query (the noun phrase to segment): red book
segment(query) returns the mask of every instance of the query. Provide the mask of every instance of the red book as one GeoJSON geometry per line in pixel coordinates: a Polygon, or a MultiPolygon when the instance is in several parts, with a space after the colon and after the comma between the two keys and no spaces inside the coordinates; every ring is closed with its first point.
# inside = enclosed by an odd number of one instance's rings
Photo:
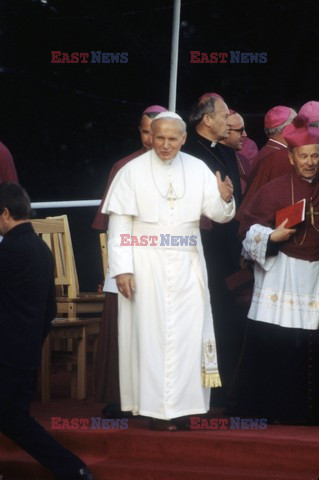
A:
{"type": "Polygon", "coordinates": [[[288,217],[288,221],[285,228],[290,228],[304,221],[305,217],[305,213],[306,199],[304,198],[298,202],[282,209],[278,210],[276,213],[276,228],[288,217]]]}

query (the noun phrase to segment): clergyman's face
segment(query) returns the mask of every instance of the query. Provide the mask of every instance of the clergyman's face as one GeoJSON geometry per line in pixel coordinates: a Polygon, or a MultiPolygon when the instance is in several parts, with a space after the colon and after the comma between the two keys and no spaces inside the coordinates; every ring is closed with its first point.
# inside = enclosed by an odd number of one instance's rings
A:
{"type": "Polygon", "coordinates": [[[225,141],[226,145],[227,145],[235,150],[239,150],[242,148],[243,144],[243,135],[245,131],[244,123],[243,119],[238,113],[231,115],[228,118],[228,123],[230,126],[230,130],[228,138],[225,141]]]}
{"type": "Polygon", "coordinates": [[[297,174],[301,177],[305,179],[310,180],[315,177],[318,171],[319,165],[319,144],[314,144],[312,145],[307,145],[293,148],[289,153],[289,159],[291,164],[295,167],[297,174]]]}
{"type": "Polygon", "coordinates": [[[163,119],[155,120],[152,125],[153,137],[153,147],[157,155],[161,160],[166,161],[173,159],[177,155],[181,148],[185,143],[187,134],[184,131],[182,125],[178,119],[168,118],[163,119]]]}
{"type": "Polygon", "coordinates": [[[230,127],[228,123],[229,114],[229,110],[227,106],[223,101],[218,99],[215,103],[215,112],[207,116],[211,119],[209,122],[209,126],[212,137],[215,141],[219,141],[229,136],[229,131],[230,127]]]}
{"type": "Polygon", "coordinates": [[[150,118],[145,114],[142,117],[139,129],[141,138],[141,142],[146,151],[150,150],[152,147],[152,132],[151,127],[152,119],[150,118]]]}

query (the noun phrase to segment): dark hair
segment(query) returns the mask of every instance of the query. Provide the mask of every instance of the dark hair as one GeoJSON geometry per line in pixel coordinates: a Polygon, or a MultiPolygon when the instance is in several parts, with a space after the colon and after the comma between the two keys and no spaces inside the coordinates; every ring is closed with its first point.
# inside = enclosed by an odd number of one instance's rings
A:
{"type": "Polygon", "coordinates": [[[24,188],[17,184],[12,182],[4,182],[0,184],[0,213],[1,215],[6,207],[15,221],[16,220],[24,220],[30,218],[31,206],[30,199],[27,193],[24,188]]]}
{"type": "Polygon", "coordinates": [[[194,106],[192,110],[192,112],[189,119],[190,123],[194,127],[198,125],[203,118],[205,114],[211,114],[215,113],[215,104],[218,99],[219,98],[211,96],[200,101],[196,104],[194,106]]]}
{"type": "Polygon", "coordinates": [[[143,116],[147,116],[148,118],[153,119],[160,113],[158,112],[146,112],[148,113],[143,113],[140,118],[139,124],[140,126],[142,122],[143,116]]]}

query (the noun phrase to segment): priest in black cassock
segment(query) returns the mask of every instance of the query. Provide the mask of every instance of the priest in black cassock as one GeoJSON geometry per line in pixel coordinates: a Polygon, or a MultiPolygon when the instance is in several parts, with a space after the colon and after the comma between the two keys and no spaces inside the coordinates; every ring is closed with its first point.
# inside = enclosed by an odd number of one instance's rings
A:
{"type": "Polygon", "coordinates": [[[250,416],[265,417],[270,421],[285,423],[319,424],[319,184],[318,180],[319,166],[319,128],[308,127],[308,118],[297,115],[292,124],[285,127],[283,134],[288,145],[290,162],[293,167],[290,173],[273,180],[262,188],[247,206],[240,223],[240,233],[244,239],[243,244],[247,257],[254,261],[255,286],[248,316],[249,320],[246,340],[236,382],[238,403],[236,413],[250,416]],[[281,223],[276,220],[276,212],[290,206],[297,205],[302,200],[305,204],[305,213],[291,221],[291,214],[297,207],[291,207],[289,215],[281,223]]]}
{"type": "MultiPolygon", "coordinates": [[[[212,406],[226,406],[227,389],[240,353],[244,333],[247,309],[237,306],[233,297],[226,287],[225,279],[229,276],[240,270],[240,261],[241,245],[237,237],[238,224],[236,220],[232,220],[227,224],[221,225],[202,217],[201,226],[201,233],[208,273],[209,288],[211,297],[217,348],[219,368],[223,385],[222,389],[214,389],[212,393],[212,406]]],[[[202,160],[214,173],[220,171],[223,181],[227,174],[234,186],[234,196],[237,209],[241,201],[241,190],[240,177],[235,154],[233,149],[218,142],[228,136],[231,127],[228,123],[229,110],[223,99],[218,95],[214,93],[203,95],[193,109],[190,121],[193,128],[183,148],[184,151],[202,160]]]]}

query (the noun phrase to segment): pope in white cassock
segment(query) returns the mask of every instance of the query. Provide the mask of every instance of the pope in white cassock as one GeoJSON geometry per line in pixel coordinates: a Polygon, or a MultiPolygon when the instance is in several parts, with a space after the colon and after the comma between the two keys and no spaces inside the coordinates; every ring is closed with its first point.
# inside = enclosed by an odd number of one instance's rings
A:
{"type": "Polygon", "coordinates": [[[157,419],[157,424],[180,417],[208,412],[209,407],[210,387],[220,386],[206,268],[200,241],[199,220],[202,214],[219,223],[229,222],[235,215],[232,184],[228,176],[223,183],[219,174],[215,176],[202,161],[179,151],[186,139],[186,127],[181,117],[172,112],[162,112],[152,121],[153,149],[128,163],[117,173],[106,198],[102,211],[110,215],[109,230],[109,260],[111,277],[115,277],[119,291],[119,349],[121,409],[157,419]]]}

